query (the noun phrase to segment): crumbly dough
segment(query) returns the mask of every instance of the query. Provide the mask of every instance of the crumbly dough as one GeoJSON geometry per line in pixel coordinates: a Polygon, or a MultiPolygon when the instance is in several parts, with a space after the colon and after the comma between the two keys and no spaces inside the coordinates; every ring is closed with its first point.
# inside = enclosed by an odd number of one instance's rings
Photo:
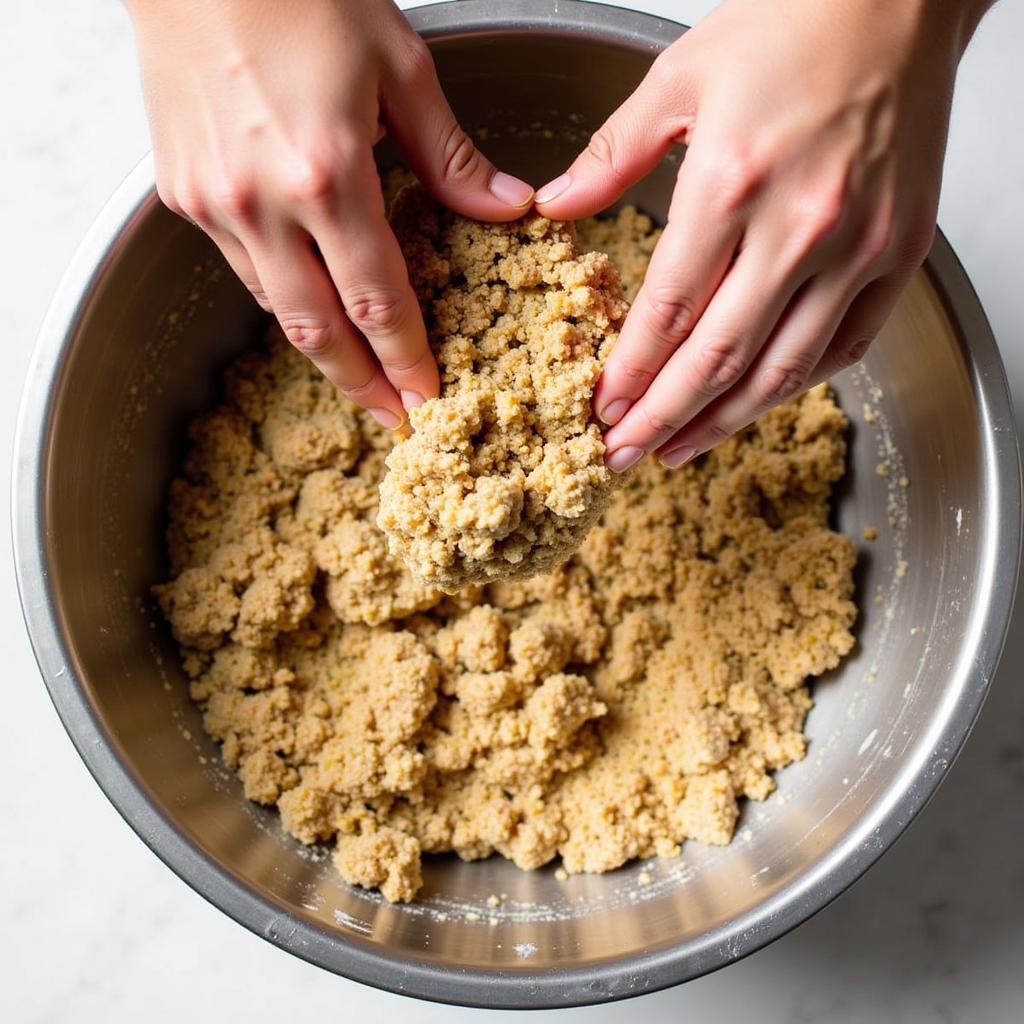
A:
{"type": "Polygon", "coordinates": [[[576,223],[578,247],[584,252],[596,251],[606,253],[618,271],[623,294],[627,300],[632,301],[638,292],[660,233],[654,226],[650,217],[631,206],[624,206],[615,216],[590,217],[576,223]]]}
{"type": "MultiPolygon", "coordinates": [[[[764,799],[773,788],[772,771],[804,756],[803,720],[811,702],[806,679],[835,666],[851,647],[853,542],[828,528],[830,488],[843,472],[845,420],[824,386],[767,414],[758,423],[682,469],[669,472],[648,460],[608,500],[607,509],[578,551],[548,575],[476,585],[451,596],[414,580],[376,531],[377,488],[393,438],[336,393],[274,330],[265,349],[242,356],[227,372],[225,404],[190,427],[191,449],[168,498],[170,581],[154,589],[179,642],[204,723],[252,800],[279,807],[285,828],[303,843],[333,842],[336,868],[352,884],[379,888],[388,900],[410,900],[420,887],[421,854],[453,851],[467,860],[500,853],[529,870],[560,856],[566,872],[606,872],[636,857],[674,854],[686,838],[724,845],[732,838],[740,798],[764,799]]],[[[586,227],[640,274],[653,243],[650,221],[625,210],[615,222],[586,227]]]]}
{"type": "Polygon", "coordinates": [[[482,224],[443,210],[415,184],[398,193],[390,218],[405,255],[441,372],[442,394],[410,413],[413,435],[397,443],[385,461],[389,471],[381,483],[378,525],[387,536],[390,551],[401,558],[419,582],[450,592],[498,578],[526,577],[549,571],[576,550],[609,502],[615,476],[604,466],[602,434],[591,416],[590,399],[604,355],[615,340],[627,308],[614,267],[605,253],[578,251],[573,226],[533,216],[508,224],[482,224]]]}

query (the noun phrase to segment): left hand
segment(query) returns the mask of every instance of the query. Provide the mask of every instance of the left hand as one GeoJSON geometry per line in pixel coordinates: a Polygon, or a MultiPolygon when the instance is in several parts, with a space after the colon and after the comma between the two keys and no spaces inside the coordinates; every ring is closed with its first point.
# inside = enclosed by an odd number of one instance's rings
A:
{"type": "Polygon", "coordinates": [[[620,472],[653,450],[667,467],[676,467],[738,431],[774,406],[860,359],[888,316],[905,284],[929,252],[933,237],[954,76],[969,30],[971,3],[931,4],[916,0],[795,0],[769,5],[760,0],[727,0],[658,57],[642,84],[599,130],[565,175],[537,191],[537,208],[548,218],[573,219],[602,210],[654,167],[676,141],[687,145],[666,224],[646,277],[594,393],[595,412],[608,425],[606,462],[620,472]]]}
{"type": "Polygon", "coordinates": [[[154,148],[158,193],[167,206],[206,231],[263,308],[276,315],[287,338],[351,400],[364,407],[387,429],[405,428],[407,411],[438,394],[440,380],[405,262],[387,219],[373,148],[386,127],[410,168],[439,201],[467,216],[504,222],[522,216],[532,204],[533,188],[491,166],[458,123],[443,94],[428,49],[391,0],[130,0],[154,148]]]}

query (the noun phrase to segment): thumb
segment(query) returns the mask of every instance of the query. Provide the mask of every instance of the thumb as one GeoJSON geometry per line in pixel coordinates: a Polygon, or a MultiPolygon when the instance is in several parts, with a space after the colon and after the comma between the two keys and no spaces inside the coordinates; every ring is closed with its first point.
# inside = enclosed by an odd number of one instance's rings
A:
{"type": "Polygon", "coordinates": [[[587,147],[565,173],[537,190],[536,206],[544,216],[559,220],[570,220],[594,214],[618,200],[626,190],[654,169],[674,143],[684,141],[693,126],[695,106],[678,68],[678,59],[671,48],[660,56],[637,88],[593,135],[587,147]]]}
{"type": "Polygon", "coordinates": [[[498,170],[477,148],[459,124],[444,95],[432,63],[427,59],[413,81],[404,80],[400,88],[393,82],[382,98],[382,117],[408,166],[439,202],[465,216],[484,221],[509,221],[522,216],[533,204],[534,190],[528,183],[498,170]]]}

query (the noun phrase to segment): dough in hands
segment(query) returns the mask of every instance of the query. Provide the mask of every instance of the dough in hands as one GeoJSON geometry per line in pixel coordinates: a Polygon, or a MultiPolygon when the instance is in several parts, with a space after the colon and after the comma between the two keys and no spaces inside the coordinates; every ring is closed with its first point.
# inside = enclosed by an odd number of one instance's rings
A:
{"type": "Polygon", "coordinates": [[[386,459],[388,470],[381,484],[377,524],[386,535],[391,553],[401,558],[420,582],[450,592],[496,579],[528,577],[550,571],[576,550],[608,504],[616,477],[603,465],[604,445],[591,413],[590,399],[604,357],[617,336],[627,309],[615,268],[603,252],[579,252],[573,227],[534,215],[509,224],[481,224],[442,209],[417,185],[399,192],[390,219],[404,252],[441,372],[441,395],[411,412],[412,435],[396,445],[386,459]]]}

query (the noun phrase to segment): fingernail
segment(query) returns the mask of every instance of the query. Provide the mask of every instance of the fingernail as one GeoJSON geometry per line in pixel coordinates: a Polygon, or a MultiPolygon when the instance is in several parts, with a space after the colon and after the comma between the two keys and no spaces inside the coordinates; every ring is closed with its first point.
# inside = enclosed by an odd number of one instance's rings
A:
{"type": "Polygon", "coordinates": [[[621,398],[609,402],[598,414],[599,419],[605,424],[610,426],[619,422],[629,409],[632,403],[629,399],[621,398]]]}
{"type": "Polygon", "coordinates": [[[677,468],[689,461],[696,455],[696,450],[690,446],[684,445],[663,454],[660,458],[660,462],[665,468],[672,469],[677,468]]]}
{"type": "Polygon", "coordinates": [[[535,201],[539,204],[548,202],[556,198],[568,189],[571,182],[570,174],[566,172],[547,184],[537,191],[535,201]]]}
{"type": "Polygon", "coordinates": [[[390,410],[383,408],[369,408],[368,411],[381,426],[389,430],[394,430],[404,422],[403,418],[390,410]]]}
{"type": "Polygon", "coordinates": [[[420,393],[409,390],[401,390],[399,394],[403,406],[408,412],[416,408],[423,404],[426,400],[420,393]]]}
{"type": "Polygon", "coordinates": [[[645,455],[644,449],[634,446],[624,446],[608,454],[605,461],[609,468],[618,473],[625,472],[645,455]]]}
{"type": "Polygon", "coordinates": [[[534,190],[530,185],[519,179],[498,170],[492,177],[489,186],[489,190],[497,199],[514,207],[524,207],[530,204],[534,198],[534,190]]]}

